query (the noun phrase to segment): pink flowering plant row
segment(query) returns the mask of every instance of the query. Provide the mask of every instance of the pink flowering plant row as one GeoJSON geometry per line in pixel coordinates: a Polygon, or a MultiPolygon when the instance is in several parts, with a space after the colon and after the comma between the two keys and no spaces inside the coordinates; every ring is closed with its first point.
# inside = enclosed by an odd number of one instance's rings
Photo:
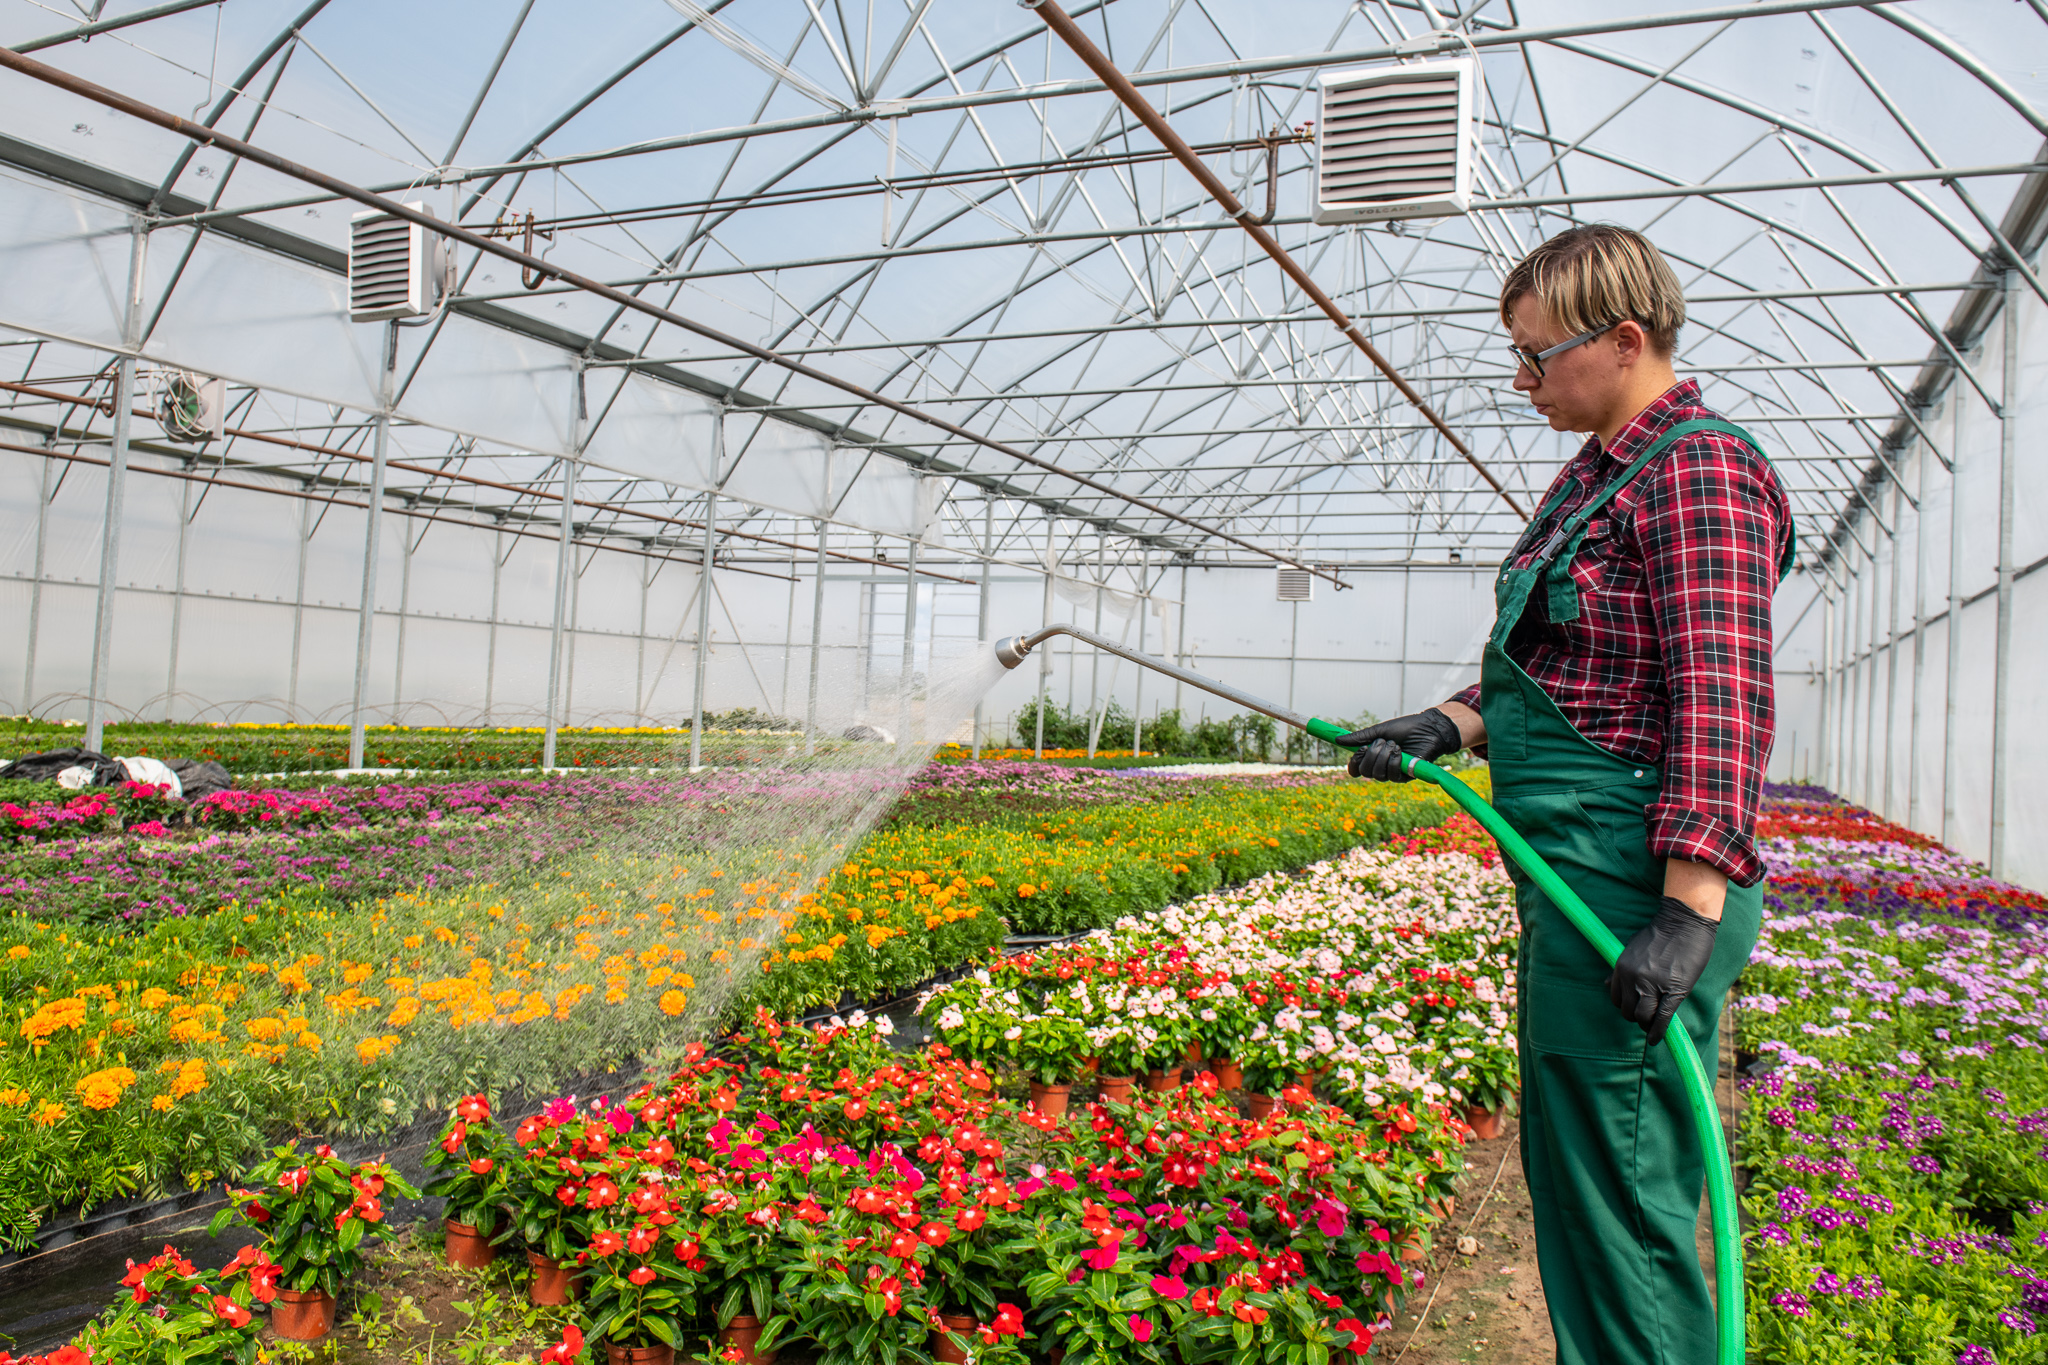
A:
{"type": "Polygon", "coordinates": [[[1777,795],[1765,816],[1765,851],[1772,870],[1763,932],[1736,1005],[1739,1047],[1769,1070],[1746,1083],[1740,1147],[1746,1167],[1752,1358],[1772,1362],[1954,1361],[1966,1365],[2048,1362],[2048,951],[2048,924],[2033,893],[1997,883],[1955,853],[1810,790],[1777,795]]]}

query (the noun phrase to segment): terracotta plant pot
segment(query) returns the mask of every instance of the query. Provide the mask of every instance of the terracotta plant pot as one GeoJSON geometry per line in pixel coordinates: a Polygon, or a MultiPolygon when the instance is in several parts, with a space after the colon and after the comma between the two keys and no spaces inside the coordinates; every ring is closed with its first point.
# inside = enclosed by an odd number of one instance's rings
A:
{"type": "MultiPolygon", "coordinates": [[[[932,1347],[933,1360],[948,1365],[964,1365],[968,1359],[967,1348],[954,1343],[945,1333],[938,1333],[933,1336],[932,1347]]],[[[971,1315],[943,1314],[940,1319],[946,1331],[957,1333],[971,1343],[979,1322],[971,1315]]]]}
{"type": "Polygon", "coordinates": [[[1424,1261],[1426,1254],[1419,1231],[1412,1229],[1402,1235],[1399,1241],[1399,1258],[1402,1262],[1411,1263],[1424,1261]]]}
{"type": "Polygon", "coordinates": [[[1063,1117],[1067,1111],[1072,1087],[1068,1084],[1049,1085],[1033,1081],[1030,1086],[1030,1107],[1052,1118],[1063,1117]]]}
{"type": "Polygon", "coordinates": [[[325,1292],[318,1290],[300,1291],[282,1288],[272,1308],[272,1330],[279,1338],[296,1341],[316,1341],[324,1339],[332,1330],[335,1314],[335,1299],[325,1292]]]}
{"type": "Polygon", "coordinates": [[[608,1365],[674,1365],[674,1348],[665,1344],[629,1345],[606,1343],[608,1365]]]}
{"type": "Polygon", "coordinates": [[[761,1319],[750,1315],[736,1315],[717,1333],[720,1348],[735,1346],[740,1350],[736,1358],[743,1365],[773,1365],[777,1353],[773,1351],[760,1351],[757,1346],[764,1325],[761,1319]]]}
{"type": "Polygon", "coordinates": [[[487,1267],[495,1261],[496,1249],[489,1240],[489,1233],[483,1229],[446,1218],[444,1245],[446,1261],[451,1265],[465,1268],[476,1269],[487,1267]]]}
{"type": "Polygon", "coordinates": [[[1467,1106],[1464,1112],[1465,1122],[1473,1129],[1475,1140],[1491,1140],[1501,1136],[1505,1115],[1505,1109],[1488,1110],[1473,1106],[1467,1106]]]}
{"type": "Polygon", "coordinates": [[[1130,1076],[1111,1077],[1098,1075],[1097,1083],[1100,1100],[1122,1103],[1130,1103],[1136,1082],[1135,1078],[1130,1076]]]}
{"type": "Polygon", "coordinates": [[[1276,1108],[1277,1102],[1274,1096],[1257,1093],[1252,1093],[1245,1096],[1249,1117],[1254,1120],[1260,1120],[1269,1117],[1276,1108]]]}
{"type": "Polygon", "coordinates": [[[1215,1057],[1210,1059],[1210,1067],[1220,1087],[1226,1090],[1240,1089],[1243,1083],[1241,1069],[1236,1062],[1227,1057],[1215,1057]]]}
{"type": "Polygon", "coordinates": [[[1090,1056],[1082,1059],[1081,1074],[1085,1076],[1095,1074],[1099,1068],[1100,1060],[1099,1056],[1090,1056]]]}
{"type": "Polygon", "coordinates": [[[1199,1067],[1203,1059],[1202,1046],[1198,1040],[1187,1044],[1185,1054],[1185,1061],[1192,1067],[1199,1067]]]}
{"type": "Polygon", "coordinates": [[[1456,1199],[1453,1195],[1428,1201],[1428,1207],[1439,1217],[1447,1221],[1455,1216],[1456,1208],[1456,1199]]]}
{"type": "Polygon", "coordinates": [[[527,1258],[533,1273],[529,1286],[529,1301],[538,1306],[562,1306],[574,1301],[574,1268],[539,1253],[528,1251],[527,1258]]]}
{"type": "Polygon", "coordinates": [[[1169,1070],[1149,1070],[1146,1080],[1146,1088],[1152,1092],[1167,1092],[1177,1088],[1181,1082],[1181,1072],[1179,1066],[1169,1070]]]}

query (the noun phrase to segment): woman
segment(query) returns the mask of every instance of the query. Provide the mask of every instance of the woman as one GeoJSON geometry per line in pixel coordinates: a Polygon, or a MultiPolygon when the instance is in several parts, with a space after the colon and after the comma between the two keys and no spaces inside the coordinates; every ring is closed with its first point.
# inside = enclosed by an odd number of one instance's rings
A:
{"type": "Polygon", "coordinates": [[[1518,367],[1514,382],[1555,430],[1591,434],[1559,474],[1496,582],[1497,614],[1477,685],[1431,709],[1354,733],[1352,775],[1401,781],[1400,754],[1429,758],[1484,745],[1497,808],[1627,945],[1613,971],[1512,863],[1522,927],[1518,964],[1522,1158],[1534,1206],[1538,1257],[1561,1362],[1571,1365],[1709,1365],[1716,1358],[1713,1313],[1694,1242],[1704,1171],[1679,1073],[1660,1042],[1675,1017],[1713,1068],[1721,1003],[1756,942],[1763,868],[1753,843],[1755,812],[1773,734],[1771,596],[1793,553],[1790,505],[1757,441],[1703,407],[1696,384],[1676,382],[1671,359],[1684,314],[1682,291],[1660,252],[1637,232],[1595,225],[1546,240],[1507,277],[1499,303],[1518,367]]]}

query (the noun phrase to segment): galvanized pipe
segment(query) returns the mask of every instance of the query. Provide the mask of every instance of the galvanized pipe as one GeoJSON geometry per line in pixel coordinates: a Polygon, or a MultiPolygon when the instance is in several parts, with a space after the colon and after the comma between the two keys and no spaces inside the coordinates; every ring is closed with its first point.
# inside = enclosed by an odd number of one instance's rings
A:
{"type": "Polygon", "coordinates": [[[1096,632],[1065,624],[1051,624],[1030,635],[1006,637],[995,645],[996,658],[1007,668],[1015,669],[1040,644],[1053,637],[1063,635],[1189,685],[1202,689],[1240,706],[1269,716],[1285,724],[1305,730],[1309,727],[1309,717],[1242,690],[1126,645],[1096,632]]]}

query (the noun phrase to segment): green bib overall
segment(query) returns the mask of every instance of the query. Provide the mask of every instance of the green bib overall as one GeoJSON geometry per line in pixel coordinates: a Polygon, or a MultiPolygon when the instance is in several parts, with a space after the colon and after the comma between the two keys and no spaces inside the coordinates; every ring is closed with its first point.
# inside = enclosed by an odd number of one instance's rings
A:
{"type": "MultiPolygon", "coordinates": [[[[1562,1365],[1714,1365],[1715,1319],[1694,1240],[1705,1171],[1679,1072],[1663,1046],[1648,1047],[1644,1031],[1614,1008],[1603,985],[1611,969],[1540,890],[1509,861],[1520,913],[1518,1041],[1522,1081],[1522,1158],[1532,1199],[1540,1272],[1562,1365]]],[[[1496,808],[1625,944],[1655,915],[1663,888],[1664,860],[1649,851],[1644,811],[1661,791],[1658,768],[1619,757],[1586,739],[1506,650],[1532,592],[1544,590],[1552,622],[1576,618],[1579,602],[1568,569],[1592,518],[1673,440],[1707,427],[1747,434],[1722,422],[1692,421],[1666,431],[1614,482],[1566,519],[1524,569],[1505,564],[1496,585],[1498,617],[1483,658],[1481,703],[1496,808]]],[[[1711,961],[1673,1023],[1685,1027],[1713,1075],[1721,1004],[1753,948],[1760,922],[1761,889],[1730,886],[1711,961]]]]}

